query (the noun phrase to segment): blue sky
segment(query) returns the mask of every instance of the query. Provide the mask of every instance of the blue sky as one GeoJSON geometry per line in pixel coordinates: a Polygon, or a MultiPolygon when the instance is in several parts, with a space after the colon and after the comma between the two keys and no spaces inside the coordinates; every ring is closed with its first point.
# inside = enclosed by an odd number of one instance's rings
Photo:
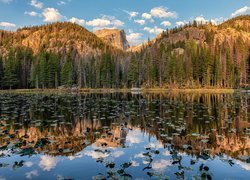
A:
{"type": "Polygon", "coordinates": [[[130,44],[134,45],[143,42],[149,38],[153,38],[163,30],[184,24],[190,21],[196,20],[202,22],[211,21],[216,24],[217,24],[229,18],[243,14],[250,14],[250,0],[0,0],[0,29],[10,30],[14,30],[20,27],[44,24],[59,21],[70,21],[81,25],[92,31],[104,28],[115,28],[124,29],[130,44]]]}

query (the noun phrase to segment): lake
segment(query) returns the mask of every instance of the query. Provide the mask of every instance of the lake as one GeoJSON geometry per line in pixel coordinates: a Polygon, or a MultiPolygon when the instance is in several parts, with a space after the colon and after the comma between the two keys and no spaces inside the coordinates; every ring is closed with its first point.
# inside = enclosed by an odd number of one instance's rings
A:
{"type": "Polygon", "coordinates": [[[250,94],[221,94],[163,93],[151,93],[133,94],[129,93],[85,94],[32,94],[0,93],[0,179],[125,179],[250,179],[250,94]]]}

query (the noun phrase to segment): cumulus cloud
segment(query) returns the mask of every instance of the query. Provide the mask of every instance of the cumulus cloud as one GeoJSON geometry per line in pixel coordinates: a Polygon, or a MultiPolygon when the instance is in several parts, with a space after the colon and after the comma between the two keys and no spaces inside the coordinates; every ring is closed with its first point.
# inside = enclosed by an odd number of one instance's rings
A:
{"type": "Polygon", "coordinates": [[[171,23],[168,21],[164,21],[160,24],[166,27],[169,26],[171,26],[171,23]]]}
{"type": "Polygon", "coordinates": [[[133,21],[138,24],[143,25],[145,24],[145,20],[141,19],[138,19],[133,21]]]}
{"type": "Polygon", "coordinates": [[[26,177],[27,179],[31,179],[35,176],[38,176],[38,171],[36,170],[31,171],[26,173],[26,177]]]}
{"type": "Polygon", "coordinates": [[[188,23],[185,21],[177,21],[176,24],[176,26],[183,26],[188,23]]]}
{"type": "Polygon", "coordinates": [[[207,20],[202,16],[197,16],[195,19],[195,21],[201,24],[204,24],[208,22],[208,20],[207,20]]]}
{"type": "Polygon", "coordinates": [[[156,26],[152,27],[154,28],[146,27],[145,26],[143,30],[151,34],[159,34],[163,32],[164,30],[163,29],[156,26]]]}
{"type": "Polygon", "coordinates": [[[0,2],[5,3],[9,3],[13,0],[0,0],[0,2]]]}
{"type": "MultiPolygon", "coordinates": [[[[197,16],[194,20],[199,23],[201,24],[205,24],[209,22],[211,22],[213,24],[217,25],[221,23],[222,21],[223,23],[224,18],[223,17],[211,19],[210,20],[205,18],[201,15],[202,16],[197,16]]],[[[187,23],[186,21],[185,24],[187,23]]]]}
{"type": "Polygon", "coordinates": [[[152,167],[154,170],[161,171],[165,170],[167,167],[172,165],[172,163],[171,162],[167,160],[162,159],[160,160],[155,161],[152,163],[152,167]]]}
{"type": "Polygon", "coordinates": [[[86,25],[94,27],[95,29],[104,28],[113,28],[120,27],[124,25],[124,21],[123,23],[122,21],[118,19],[117,20],[115,16],[110,16],[104,15],[100,18],[97,18],[86,22],[86,25]]]}
{"type": "Polygon", "coordinates": [[[15,24],[8,22],[0,22],[0,27],[4,27],[8,29],[14,28],[17,26],[15,24]]]}
{"type": "Polygon", "coordinates": [[[78,24],[82,26],[85,24],[85,20],[84,19],[80,19],[73,17],[68,20],[68,21],[73,23],[78,24]]]}
{"type": "Polygon", "coordinates": [[[85,23],[89,26],[96,26],[101,27],[108,26],[112,23],[110,21],[106,19],[105,19],[98,18],[94,19],[85,23]]]}
{"type": "Polygon", "coordinates": [[[89,156],[94,159],[103,158],[105,158],[109,156],[109,155],[110,154],[96,151],[86,151],[85,150],[84,155],[89,156]]]}
{"type": "Polygon", "coordinates": [[[153,17],[160,18],[177,18],[177,13],[175,12],[168,11],[168,9],[162,6],[160,7],[156,7],[152,9],[151,10],[150,12],[153,17]]]}
{"type": "Polygon", "coordinates": [[[31,0],[30,5],[36,8],[41,9],[43,8],[43,3],[36,0],[31,0]]]}
{"type": "Polygon", "coordinates": [[[147,13],[143,13],[142,16],[142,18],[147,19],[151,19],[152,18],[151,14],[147,13]]]}
{"type": "Polygon", "coordinates": [[[29,12],[26,11],[24,14],[27,15],[35,17],[35,16],[39,16],[39,13],[33,11],[29,12]]]}
{"type": "Polygon", "coordinates": [[[211,19],[211,21],[210,19],[211,23],[217,25],[221,23],[225,20],[223,17],[221,17],[219,18],[211,19]]]}
{"type": "Polygon", "coordinates": [[[60,21],[63,17],[57,9],[53,8],[46,8],[45,10],[44,8],[42,15],[43,13],[44,19],[44,21],[47,22],[51,22],[60,21]]]}
{"type": "Polygon", "coordinates": [[[250,12],[250,7],[249,6],[245,6],[241,8],[236,10],[236,11],[231,14],[231,17],[233,17],[241,15],[247,13],[249,10],[250,12]]]}
{"type": "Polygon", "coordinates": [[[54,168],[55,168],[56,164],[57,166],[57,161],[56,157],[48,156],[49,155],[44,155],[43,157],[42,155],[40,162],[39,161],[39,166],[45,171],[49,171],[54,168]]]}
{"type": "Polygon", "coordinates": [[[134,17],[138,16],[139,13],[134,11],[127,11],[125,10],[123,11],[129,15],[129,19],[134,18],[134,17]]]}

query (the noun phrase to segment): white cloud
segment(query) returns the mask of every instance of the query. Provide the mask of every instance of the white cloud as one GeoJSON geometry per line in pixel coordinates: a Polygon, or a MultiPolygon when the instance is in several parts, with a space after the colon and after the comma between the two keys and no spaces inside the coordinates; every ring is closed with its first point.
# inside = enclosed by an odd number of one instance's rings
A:
{"type": "Polygon", "coordinates": [[[165,169],[167,168],[165,167],[172,166],[172,163],[171,162],[167,160],[162,159],[160,160],[155,161],[152,163],[152,167],[154,170],[161,171],[165,169]]]}
{"type": "Polygon", "coordinates": [[[125,154],[124,153],[123,151],[115,151],[112,156],[115,158],[117,158],[125,154]]]}
{"type": "MultiPolygon", "coordinates": [[[[142,138],[141,133],[140,131],[130,131],[127,136],[126,138],[126,142],[130,143],[131,144],[138,144],[142,142],[142,138]]],[[[133,33],[127,36],[129,42],[130,41],[131,43],[131,39],[133,39],[140,38],[142,34],[138,33],[133,33]]]]}
{"type": "Polygon", "coordinates": [[[142,18],[147,19],[151,19],[152,18],[151,14],[147,13],[143,13],[142,16],[142,18]]]}
{"type": "Polygon", "coordinates": [[[26,11],[24,14],[35,17],[35,16],[39,16],[39,14],[38,13],[33,11],[29,12],[26,11]]]}
{"type": "Polygon", "coordinates": [[[56,157],[48,156],[49,155],[44,155],[43,157],[42,155],[40,162],[39,161],[39,166],[45,171],[49,171],[54,168],[55,168],[56,164],[57,166],[57,161],[56,157]]]}
{"type": "Polygon", "coordinates": [[[153,17],[160,18],[177,18],[177,13],[175,12],[168,11],[168,9],[164,7],[160,6],[162,7],[156,7],[150,10],[152,11],[150,12],[153,17]]]}
{"type": "Polygon", "coordinates": [[[205,24],[209,21],[207,20],[203,17],[203,16],[199,16],[195,18],[195,21],[201,24],[205,24]]]}
{"type": "Polygon", "coordinates": [[[43,7],[43,3],[40,2],[36,0],[31,0],[30,5],[39,9],[42,9],[43,7]]]}
{"type": "Polygon", "coordinates": [[[185,21],[177,21],[176,24],[178,26],[183,26],[188,23],[185,21]]]}
{"type": "Polygon", "coordinates": [[[32,167],[33,166],[33,162],[29,161],[25,162],[24,165],[28,167],[32,167]]]}
{"type": "Polygon", "coordinates": [[[7,28],[14,28],[17,26],[15,24],[7,22],[0,22],[0,26],[7,28]]]}
{"type": "Polygon", "coordinates": [[[231,17],[233,17],[247,13],[249,10],[250,12],[250,7],[249,6],[245,6],[241,8],[236,10],[236,11],[231,14],[231,17]]]}
{"type": "Polygon", "coordinates": [[[138,24],[143,25],[145,24],[145,20],[141,19],[138,19],[133,21],[138,24]]]}
{"type": "Polygon", "coordinates": [[[223,17],[221,17],[219,18],[211,19],[211,21],[210,19],[211,23],[217,25],[221,23],[225,20],[223,17]]]}
{"type": "MultiPolygon", "coordinates": [[[[127,39],[130,40],[134,39],[138,39],[142,37],[142,34],[140,33],[132,33],[128,35],[127,34],[127,39]]],[[[129,138],[129,140],[130,140],[130,139],[129,138]]],[[[134,140],[133,141],[134,143],[134,140]]],[[[136,142],[137,142],[137,141],[136,140],[136,142]]],[[[139,141],[138,140],[138,142],[139,142],[139,141]]]]}
{"type": "MultiPolygon", "coordinates": [[[[213,24],[217,25],[221,23],[222,21],[223,23],[224,18],[223,17],[211,19],[210,20],[205,18],[201,15],[202,16],[197,16],[194,20],[199,23],[201,24],[205,24],[209,22],[211,22],[213,24]]],[[[187,24],[186,20],[184,23],[187,24]]]]}
{"type": "Polygon", "coordinates": [[[53,22],[61,20],[63,16],[62,16],[58,10],[54,8],[46,8],[45,10],[44,8],[42,15],[43,13],[44,19],[44,21],[47,22],[53,22]]]}
{"type": "Polygon", "coordinates": [[[96,26],[101,27],[108,26],[112,23],[110,21],[105,19],[97,18],[98,19],[94,19],[85,23],[89,26],[96,26]]]}
{"type": "Polygon", "coordinates": [[[134,11],[128,11],[124,10],[124,12],[125,12],[129,15],[129,19],[136,17],[139,13],[134,11]]]}
{"type": "Polygon", "coordinates": [[[35,176],[38,176],[38,171],[36,170],[31,171],[26,173],[26,177],[27,179],[31,179],[35,176]]]}
{"type": "MultiPolygon", "coordinates": [[[[123,26],[124,24],[125,23],[117,19],[116,19],[114,20],[113,21],[113,25],[116,26],[123,26]]],[[[112,22],[112,21],[111,20],[111,22],[112,22]]]]}
{"type": "Polygon", "coordinates": [[[139,165],[139,163],[133,160],[131,161],[129,162],[131,162],[133,167],[138,167],[139,165]]]}
{"type": "Polygon", "coordinates": [[[0,2],[5,3],[9,3],[13,1],[11,0],[0,0],[0,2]]]}
{"type": "Polygon", "coordinates": [[[146,27],[145,26],[143,30],[146,31],[151,34],[159,34],[163,32],[164,30],[163,29],[156,26],[152,27],[154,28],[146,27]]]}
{"type": "Polygon", "coordinates": [[[103,15],[101,18],[97,18],[86,22],[86,25],[91,26],[96,28],[94,29],[105,28],[113,28],[120,27],[124,25],[124,24],[125,23],[120,20],[116,19],[116,17],[112,16],[103,15]]]}
{"type": "Polygon", "coordinates": [[[171,26],[171,23],[168,21],[164,21],[160,24],[166,27],[169,26],[171,26]]]}
{"type": "Polygon", "coordinates": [[[82,27],[85,23],[85,20],[84,19],[80,19],[73,17],[72,18],[68,20],[70,22],[81,25],[82,27]]]}
{"type": "Polygon", "coordinates": [[[95,151],[86,151],[85,150],[84,155],[92,157],[93,159],[104,158],[108,157],[109,155],[110,154],[106,153],[95,151]]]}

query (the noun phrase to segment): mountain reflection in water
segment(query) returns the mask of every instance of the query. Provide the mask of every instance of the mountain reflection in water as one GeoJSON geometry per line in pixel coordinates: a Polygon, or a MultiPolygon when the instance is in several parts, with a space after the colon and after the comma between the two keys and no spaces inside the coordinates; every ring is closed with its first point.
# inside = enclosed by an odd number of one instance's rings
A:
{"type": "Polygon", "coordinates": [[[108,178],[113,179],[122,178],[126,179],[145,178],[170,179],[175,178],[179,179],[188,178],[219,179],[223,178],[250,179],[250,136],[249,115],[250,111],[249,104],[250,96],[246,94],[219,94],[149,93],[134,95],[127,93],[113,93],[111,94],[57,94],[0,94],[0,179],[42,179],[46,178],[71,179],[103,179],[108,178]]]}

